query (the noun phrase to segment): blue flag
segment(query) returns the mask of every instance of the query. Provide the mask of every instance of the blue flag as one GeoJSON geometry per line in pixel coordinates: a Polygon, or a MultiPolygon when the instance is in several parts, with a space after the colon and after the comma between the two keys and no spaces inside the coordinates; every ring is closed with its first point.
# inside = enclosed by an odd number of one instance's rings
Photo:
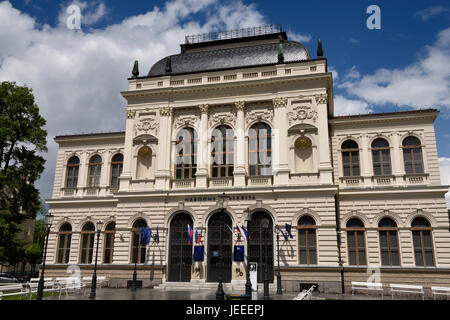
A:
{"type": "Polygon", "coordinates": [[[281,228],[278,228],[278,229],[286,241],[288,240],[287,235],[283,232],[281,228]]]}
{"type": "Polygon", "coordinates": [[[142,225],[141,232],[140,241],[141,245],[145,245],[147,242],[147,231],[145,227],[143,226],[142,225]]]}
{"type": "Polygon", "coordinates": [[[293,235],[291,233],[291,226],[290,224],[286,224],[286,230],[288,233],[290,238],[293,239],[293,235]]]}

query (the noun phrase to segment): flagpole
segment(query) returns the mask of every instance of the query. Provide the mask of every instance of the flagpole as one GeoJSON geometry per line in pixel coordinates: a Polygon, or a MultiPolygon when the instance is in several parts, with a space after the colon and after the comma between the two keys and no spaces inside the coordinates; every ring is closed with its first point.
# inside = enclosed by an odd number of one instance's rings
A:
{"type": "Polygon", "coordinates": [[[277,243],[277,261],[278,265],[277,280],[277,291],[276,293],[281,295],[282,293],[281,279],[280,266],[280,260],[279,241],[279,232],[280,234],[279,226],[277,226],[277,230],[278,230],[276,237],[277,243]]]}

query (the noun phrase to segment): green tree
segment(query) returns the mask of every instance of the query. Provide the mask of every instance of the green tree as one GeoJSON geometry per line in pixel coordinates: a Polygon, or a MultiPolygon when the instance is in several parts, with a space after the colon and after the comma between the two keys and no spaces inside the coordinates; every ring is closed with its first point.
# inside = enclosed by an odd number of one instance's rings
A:
{"type": "Polygon", "coordinates": [[[24,258],[25,243],[15,240],[16,234],[19,230],[18,225],[28,218],[34,219],[41,206],[39,193],[34,184],[44,169],[45,160],[40,154],[46,151],[46,138],[47,132],[42,128],[46,123],[45,119],[39,114],[39,109],[36,103],[31,89],[26,86],[19,86],[14,82],[5,81],[0,84],[0,263],[13,265],[24,258]]]}

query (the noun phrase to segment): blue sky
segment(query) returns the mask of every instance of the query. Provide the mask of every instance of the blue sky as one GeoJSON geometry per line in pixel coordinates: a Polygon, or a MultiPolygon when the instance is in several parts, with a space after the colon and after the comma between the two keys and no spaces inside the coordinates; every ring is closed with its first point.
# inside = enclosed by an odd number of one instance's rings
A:
{"type": "Polygon", "coordinates": [[[44,198],[50,198],[56,157],[56,145],[52,138],[59,134],[115,131],[124,129],[125,121],[124,115],[125,101],[118,93],[126,88],[134,59],[139,59],[141,75],[146,73],[153,63],[165,55],[177,53],[185,35],[275,23],[281,25],[291,39],[301,41],[309,49],[311,56],[315,57],[317,39],[321,38],[329,67],[334,73],[334,91],[337,114],[348,114],[403,110],[430,107],[440,109],[440,114],[435,124],[442,179],[444,184],[450,184],[450,5],[447,1],[266,1],[233,0],[224,2],[215,0],[129,1],[110,0],[80,1],[19,0],[0,3],[0,80],[12,80],[30,85],[34,91],[47,123],[49,147],[48,166],[39,183],[44,198]],[[66,8],[76,3],[82,10],[81,30],[70,30],[66,27],[67,15],[66,8]],[[370,30],[366,27],[367,7],[374,4],[379,6],[381,11],[381,30],[370,30]]]}

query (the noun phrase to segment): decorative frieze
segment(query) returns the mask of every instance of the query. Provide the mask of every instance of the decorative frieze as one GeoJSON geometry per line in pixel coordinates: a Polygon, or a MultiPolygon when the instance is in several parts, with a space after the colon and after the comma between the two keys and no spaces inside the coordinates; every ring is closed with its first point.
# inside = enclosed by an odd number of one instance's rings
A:
{"type": "Polygon", "coordinates": [[[248,125],[253,122],[255,121],[259,121],[264,120],[271,122],[273,121],[273,110],[263,109],[259,110],[252,110],[246,113],[246,124],[248,125]]]}
{"type": "Polygon", "coordinates": [[[307,119],[312,120],[315,122],[317,118],[317,113],[314,109],[313,111],[311,106],[297,106],[293,107],[292,112],[288,112],[288,116],[289,126],[291,126],[296,123],[300,121],[300,122],[307,119]]]}
{"type": "Polygon", "coordinates": [[[159,122],[156,121],[155,118],[142,118],[135,124],[135,128],[134,132],[135,136],[139,135],[143,133],[147,134],[152,132],[154,136],[158,136],[159,130],[159,122]]]}

